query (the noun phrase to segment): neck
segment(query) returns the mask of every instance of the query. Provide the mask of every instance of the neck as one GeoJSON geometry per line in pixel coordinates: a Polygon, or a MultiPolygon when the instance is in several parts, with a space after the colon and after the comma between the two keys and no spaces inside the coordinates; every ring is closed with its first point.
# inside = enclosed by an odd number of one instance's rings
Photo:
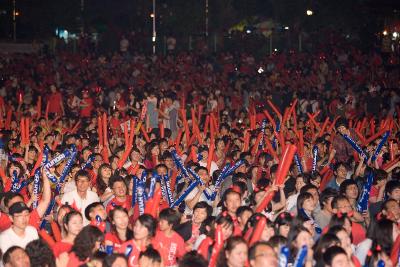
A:
{"type": "Polygon", "coordinates": [[[12,226],[13,231],[19,236],[21,237],[25,235],[25,229],[22,229],[18,227],[14,226],[12,226]]]}
{"type": "Polygon", "coordinates": [[[327,215],[331,216],[332,214],[333,213],[326,209],[323,209],[322,212],[327,215]]]}
{"type": "Polygon", "coordinates": [[[116,226],[116,231],[119,238],[123,241],[125,241],[126,237],[126,233],[127,229],[117,228],[116,226]]]}
{"type": "Polygon", "coordinates": [[[87,191],[77,191],[77,194],[83,199],[85,199],[87,194],[87,191]]]}
{"type": "Polygon", "coordinates": [[[121,202],[125,201],[126,199],[126,195],[122,196],[116,196],[116,199],[121,202]]]}
{"type": "Polygon", "coordinates": [[[62,240],[67,243],[73,244],[73,243],[75,239],[76,235],[71,234],[67,234],[67,236],[62,240]]]}
{"type": "Polygon", "coordinates": [[[149,239],[147,238],[143,238],[145,239],[136,240],[138,239],[134,240],[138,248],[141,250],[147,246],[149,242],[149,239]]]}
{"type": "Polygon", "coordinates": [[[173,233],[173,230],[172,229],[168,229],[162,232],[164,232],[164,233],[167,237],[171,237],[173,233]]]}

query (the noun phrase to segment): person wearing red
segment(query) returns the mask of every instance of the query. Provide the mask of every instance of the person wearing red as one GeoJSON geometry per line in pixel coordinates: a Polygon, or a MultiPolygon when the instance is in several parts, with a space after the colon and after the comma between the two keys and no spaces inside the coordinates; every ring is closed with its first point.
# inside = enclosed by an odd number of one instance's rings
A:
{"type": "Polygon", "coordinates": [[[157,224],[155,219],[151,215],[147,214],[142,214],[135,222],[133,230],[134,234],[134,238],[122,244],[118,252],[126,254],[128,258],[128,263],[129,267],[139,267],[139,258],[140,252],[145,250],[148,246],[152,244],[152,239],[154,238],[156,231],[156,226],[157,224]]]}
{"type": "Polygon", "coordinates": [[[127,210],[131,209],[132,198],[126,193],[128,192],[127,187],[122,177],[120,176],[113,176],[112,178],[111,176],[109,183],[109,188],[113,189],[114,196],[110,201],[107,206],[106,211],[107,209],[107,213],[115,207],[117,206],[121,206],[123,208],[127,210]]]}
{"type": "Polygon", "coordinates": [[[66,236],[61,240],[55,243],[54,247],[52,248],[54,253],[55,257],[59,257],[59,255],[65,252],[69,252],[71,249],[73,244],[76,237],[82,229],[83,227],[83,220],[82,216],[79,212],[75,211],[71,211],[65,215],[63,219],[63,226],[66,233],[66,236]]]}
{"type": "Polygon", "coordinates": [[[84,92],[83,90],[83,98],[80,102],[80,116],[86,118],[91,116],[91,113],[94,107],[93,106],[93,99],[89,96],[89,92],[85,90],[84,92]]]}
{"type": "Polygon", "coordinates": [[[159,252],[162,258],[165,267],[171,267],[177,265],[177,259],[182,258],[185,253],[185,246],[183,238],[177,233],[173,229],[180,221],[179,215],[176,210],[169,208],[162,210],[159,215],[159,224],[158,222],[159,230],[156,234],[154,241],[155,245],[159,252]]]}
{"type": "Polygon", "coordinates": [[[223,207],[223,211],[227,211],[228,214],[232,217],[234,224],[234,230],[233,235],[235,236],[239,236],[243,233],[241,233],[241,229],[237,219],[236,216],[237,209],[241,206],[241,198],[240,189],[235,187],[226,190],[222,198],[223,207]]]}
{"type": "Polygon", "coordinates": [[[116,206],[109,214],[110,219],[112,224],[112,228],[111,232],[105,234],[105,246],[113,246],[114,250],[119,249],[122,243],[127,241],[133,238],[133,232],[128,228],[129,220],[128,211],[120,206],[116,206]]]}
{"type": "Polygon", "coordinates": [[[58,91],[55,85],[52,85],[50,86],[51,94],[49,95],[48,102],[49,107],[48,112],[49,114],[60,115],[64,116],[65,115],[63,102],[61,93],[58,91]]]}

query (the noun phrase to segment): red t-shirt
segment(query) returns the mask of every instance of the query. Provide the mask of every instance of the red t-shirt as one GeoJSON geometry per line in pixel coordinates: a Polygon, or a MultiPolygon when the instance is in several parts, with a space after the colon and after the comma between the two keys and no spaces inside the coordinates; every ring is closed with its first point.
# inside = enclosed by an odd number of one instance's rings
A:
{"type": "Polygon", "coordinates": [[[132,197],[127,195],[125,201],[121,202],[119,201],[114,197],[108,204],[106,208],[107,213],[113,209],[113,207],[118,206],[120,206],[128,210],[131,208],[132,202],[132,197]]]}
{"type": "Polygon", "coordinates": [[[86,261],[83,261],[79,260],[79,259],[74,252],[71,252],[69,255],[69,260],[67,266],[68,267],[73,267],[80,266],[86,263],[86,261]]]}
{"type": "MultiPolygon", "coordinates": [[[[0,212],[0,232],[2,232],[6,230],[10,227],[11,227],[12,223],[8,215],[0,212]]],[[[29,225],[34,227],[37,229],[39,229],[41,219],[36,209],[30,212],[29,225]]]]}
{"type": "Polygon", "coordinates": [[[85,98],[82,100],[82,104],[87,105],[87,107],[86,107],[82,109],[81,108],[80,115],[83,117],[90,117],[93,107],[93,100],[90,98],[85,98]]]}
{"type": "Polygon", "coordinates": [[[360,224],[353,222],[352,223],[352,230],[353,244],[356,245],[357,245],[366,239],[366,234],[365,230],[360,224]]]}
{"type": "Polygon", "coordinates": [[[71,249],[73,244],[61,241],[57,241],[59,242],[56,242],[53,248],[53,252],[56,258],[60,256],[59,255],[65,252],[69,252],[71,249]]]}
{"type": "Polygon", "coordinates": [[[174,231],[171,237],[168,237],[162,232],[158,230],[154,239],[155,247],[159,252],[162,258],[165,267],[172,266],[177,266],[177,259],[181,258],[185,253],[185,246],[183,238],[178,234],[174,231]]]}
{"type": "Polygon", "coordinates": [[[61,114],[62,112],[61,106],[62,100],[62,96],[60,92],[54,92],[56,93],[52,93],[49,98],[49,113],[54,113],[61,114]]]}
{"type": "Polygon", "coordinates": [[[121,246],[121,243],[122,245],[123,241],[121,241],[117,235],[113,233],[106,233],[105,237],[105,241],[109,241],[113,243],[114,249],[114,250],[118,250],[121,246]]]}
{"type": "MultiPolygon", "coordinates": [[[[132,248],[132,249],[129,255],[128,262],[128,266],[131,267],[139,267],[139,256],[141,251],[146,249],[145,247],[141,248],[138,248],[134,240],[130,240],[125,242],[121,245],[121,247],[116,251],[119,253],[125,254],[126,252],[127,247],[130,245],[132,248]]],[[[156,247],[154,244],[153,245],[153,247],[156,247]]]]}

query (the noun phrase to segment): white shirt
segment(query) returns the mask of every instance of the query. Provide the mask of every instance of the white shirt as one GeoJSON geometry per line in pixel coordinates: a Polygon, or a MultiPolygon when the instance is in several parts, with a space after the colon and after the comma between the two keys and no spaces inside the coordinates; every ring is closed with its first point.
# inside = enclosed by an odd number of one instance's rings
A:
{"type": "MultiPolygon", "coordinates": [[[[196,187],[186,196],[185,201],[189,201],[193,199],[199,191],[199,189],[200,188],[196,187]]],[[[213,201],[208,199],[204,193],[204,191],[200,196],[198,202],[204,201],[211,206],[212,206],[213,201]]],[[[213,192],[214,186],[211,186],[205,189],[206,193],[211,196],[213,192]]],[[[193,211],[186,205],[184,214],[192,214],[193,211]]]]}
{"type": "Polygon", "coordinates": [[[0,234],[0,248],[3,253],[4,254],[10,247],[14,246],[18,246],[24,249],[28,243],[39,238],[37,231],[34,227],[30,226],[26,226],[25,233],[23,237],[20,236],[15,233],[12,227],[4,231],[0,234]]]}
{"type": "MultiPolygon", "coordinates": [[[[213,161],[211,161],[210,170],[209,176],[210,175],[212,176],[214,172],[214,171],[218,170],[218,165],[213,161]]],[[[201,161],[199,161],[199,165],[203,167],[207,167],[207,162],[201,161]]]]}
{"type": "Polygon", "coordinates": [[[76,189],[72,191],[67,193],[62,197],[61,202],[62,204],[66,204],[68,201],[68,204],[79,211],[83,216],[83,222],[84,226],[88,225],[89,221],[85,218],[84,214],[86,207],[95,202],[99,202],[100,200],[98,196],[95,192],[88,190],[86,194],[86,198],[82,199],[78,194],[76,189]]]}

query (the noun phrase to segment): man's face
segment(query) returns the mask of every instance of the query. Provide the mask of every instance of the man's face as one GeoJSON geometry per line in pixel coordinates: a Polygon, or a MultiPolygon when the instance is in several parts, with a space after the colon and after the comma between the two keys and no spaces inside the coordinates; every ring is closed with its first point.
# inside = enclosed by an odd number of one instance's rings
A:
{"type": "Polygon", "coordinates": [[[343,125],[342,125],[338,127],[337,130],[340,134],[347,134],[347,128],[343,125]]]}
{"type": "Polygon", "coordinates": [[[250,260],[250,266],[253,267],[262,267],[266,266],[277,267],[278,265],[278,260],[277,256],[275,252],[270,246],[264,245],[260,245],[256,247],[255,254],[255,259],[250,260]]]}
{"type": "Polygon", "coordinates": [[[107,213],[104,207],[105,206],[99,205],[97,206],[91,210],[93,211],[91,213],[90,211],[89,218],[90,216],[91,220],[93,220],[95,219],[97,215],[99,215],[103,221],[107,218],[107,213]]]}
{"type": "Polygon", "coordinates": [[[10,254],[10,261],[3,266],[7,267],[30,267],[30,261],[29,257],[25,251],[23,249],[19,248],[15,250],[10,254]]]}
{"type": "Polygon", "coordinates": [[[202,181],[207,185],[210,179],[210,178],[207,171],[203,169],[202,169],[200,170],[199,170],[198,174],[202,181]]]}
{"type": "Polygon", "coordinates": [[[398,202],[400,201],[400,188],[395,188],[389,195],[390,198],[393,199],[398,202]]]}
{"type": "Polygon", "coordinates": [[[340,165],[336,171],[337,175],[337,178],[345,179],[347,176],[347,170],[345,166],[341,165],[340,165]]]}
{"type": "Polygon", "coordinates": [[[226,196],[226,200],[224,202],[225,207],[227,208],[228,212],[232,214],[236,213],[237,209],[239,208],[241,204],[241,200],[239,194],[234,193],[230,193],[226,196]]]}
{"type": "Polygon", "coordinates": [[[77,178],[76,183],[77,191],[80,192],[86,192],[88,189],[90,184],[89,179],[89,178],[85,176],[81,176],[77,178]]]}
{"type": "Polygon", "coordinates": [[[17,213],[11,216],[11,219],[13,223],[13,226],[23,230],[27,227],[29,222],[30,214],[28,210],[25,210],[20,213],[17,213]]]}
{"type": "Polygon", "coordinates": [[[194,210],[193,215],[193,222],[198,225],[202,223],[207,217],[207,212],[206,208],[198,208],[194,210]]]}
{"type": "Polygon", "coordinates": [[[339,202],[338,200],[337,207],[337,211],[338,211],[342,213],[348,213],[352,211],[353,210],[351,205],[349,201],[347,200],[340,200],[339,202]]]}
{"type": "Polygon", "coordinates": [[[112,189],[116,197],[125,197],[126,195],[127,190],[126,186],[124,182],[118,181],[113,184],[113,188],[112,189]]]}

